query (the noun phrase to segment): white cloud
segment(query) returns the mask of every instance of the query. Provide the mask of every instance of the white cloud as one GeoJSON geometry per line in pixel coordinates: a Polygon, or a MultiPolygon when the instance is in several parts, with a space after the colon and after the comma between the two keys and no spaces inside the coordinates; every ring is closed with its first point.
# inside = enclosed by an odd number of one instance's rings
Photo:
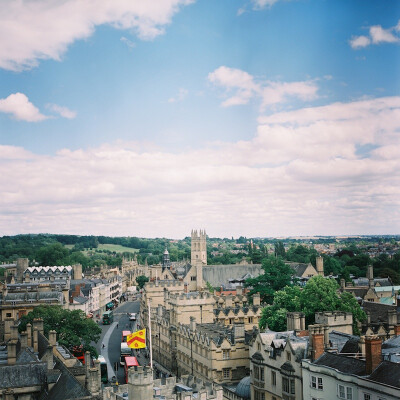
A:
{"type": "Polygon", "coordinates": [[[3,189],[0,199],[0,230],[5,234],[29,232],[54,232],[149,236],[184,237],[193,227],[203,226],[211,236],[273,236],[282,235],[399,233],[400,226],[400,97],[383,97],[346,103],[337,103],[278,113],[260,118],[256,136],[249,140],[175,153],[156,150],[140,150],[137,144],[105,144],[97,148],[75,150],[63,149],[53,156],[36,155],[17,147],[0,146],[0,185],[3,189]],[[360,149],[371,149],[360,155],[360,149]]]}
{"type": "Polygon", "coordinates": [[[90,37],[93,33],[97,26],[106,24],[118,29],[129,29],[140,38],[146,40],[151,39],[163,33],[165,25],[169,24],[173,15],[178,11],[180,7],[191,3],[193,0],[156,0],[150,1],[110,0],[70,0],[51,2],[44,0],[30,1],[26,0],[2,2],[0,17],[0,37],[8,39],[0,41],[0,68],[18,71],[38,66],[39,60],[48,59],[60,60],[67,49],[74,41],[90,37]]]}
{"type": "Polygon", "coordinates": [[[261,9],[266,7],[270,7],[280,0],[252,0],[252,3],[255,9],[261,9]]]}
{"type": "Polygon", "coordinates": [[[364,35],[360,36],[356,36],[352,37],[349,41],[350,46],[354,49],[359,49],[364,48],[372,44],[391,43],[396,43],[400,42],[400,37],[392,33],[394,31],[400,31],[400,20],[397,25],[388,29],[384,29],[381,25],[374,25],[369,28],[369,37],[364,35]]]}
{"type": "Polygon", "coordinates": [[[48,109],[64,118],[69,119],[73,119],[75,118],[77,114],[76,111],[73,111],[65,107],[54,104],[47,104],[46,107],[48,109]]]}
{"type": "Polygon", "coordinates": [[[39,109],[33,105],[25,94],[17,92],[17,93],[9,95],[8,97],[0,100],[0,112],[11,114],[13,118],[23,121],[32,122],[37,122],[45,120],[50,117],[44,115],[40,113],[39,109]]]}
{"type": "Polygon", "coordinates": [[[177,95],[174,97],[169,98],[168,101],[170,103],[178,102],[183,101],[186,97],[188,93],[188,90],[183,88],[180,88],[177,95]]]}
{"type": "Polygon", "coordinates": [[[134,48],[136,45],[136,44],[127,38],[123,36],[120,39],[120,41],[124,43],[130,48],[134,48]]]}
{"type": "Polygon", "coordinates": [[[371,41],[368,37],[364,36],[356,36],[358,37],[354,37],[349,41],[350,45],[353,49],[357,49],[367,47],[369,44],[370,46],[371,41]]]}
{"type": "Polygon", "coordinates": [[[303,100],[312,100],[317,98],[317,93],[318,87],[314,81],[288,82],[256,81],[253,76],[242,70],[221,66],[208,75],[208,80],[215,85],[226,89],[226,93],[230,94],[233,90],[234,94],[229,96],[221,105],[225,107],[236,105],[247,104],[253,98],[261,98],[262,102],[262,108],[276,104],[285,102],[290,98],[297,98],[303,100]]]}
{"type": "Polygon", "coordinates": [[[395,36],[388,30],[383,29],[380,25],[378,25],[370,27],[370,35],[374,44],[385,43],[392,43],[399,42],[399,37],[395,36]]]}

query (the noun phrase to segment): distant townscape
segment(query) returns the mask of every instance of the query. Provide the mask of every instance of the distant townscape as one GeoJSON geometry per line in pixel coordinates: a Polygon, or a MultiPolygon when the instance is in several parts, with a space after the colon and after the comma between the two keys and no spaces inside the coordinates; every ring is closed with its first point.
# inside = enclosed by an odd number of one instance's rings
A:
{"type": "Polygon", "coordinates": [[[331,399],[392,400],[400,398],[400,236],[278,238],[209,238],[204,230],[194,230],[183,240],[93,236],[55,235],[22,235],[0,238],[0,399],[47,400],[87,399],[254,400],[302,400],[331,399]],[[137,348],[131,346],[135,332],[142,332],[144,345],[137,348]]]}

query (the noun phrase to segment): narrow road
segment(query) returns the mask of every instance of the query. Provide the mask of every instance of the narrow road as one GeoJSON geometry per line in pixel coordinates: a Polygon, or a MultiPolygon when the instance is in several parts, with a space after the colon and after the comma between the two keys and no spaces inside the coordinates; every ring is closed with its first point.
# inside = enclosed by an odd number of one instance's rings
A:
{"type": "Polygon", "coordinates": [[[132,331],[137,330],[137,321],[129,321],[127,313],[135,313],[139,314],[139,309],[140,305],[139,300],[132,302],[124,302],[117,308],[113,310],[114,316],[114,322],[110,325],[99,325],[102,329],[101,337],[96,346],[99,353],[103,355],[107,362],[108,373],[109,381],[114,375],[120,384],[125,383],[123,366],[119,365],[120,355],[120,348],[122,337],[122,330],[128,330],[132,331]]]}

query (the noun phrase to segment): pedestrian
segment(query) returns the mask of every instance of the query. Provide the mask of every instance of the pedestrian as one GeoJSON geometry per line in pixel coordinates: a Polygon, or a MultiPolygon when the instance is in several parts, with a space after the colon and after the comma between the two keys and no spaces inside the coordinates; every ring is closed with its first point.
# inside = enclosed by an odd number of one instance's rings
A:
{"type": "Polygon", "coordinates": [[[118,322],[116,328],[117,326],[117,330],[119,326],[118,322]]]}
{"type": "Polygon", "coordinates": [[[103,342],[102,347],[103,348],[105,348],[105,344],[103,342]]]}

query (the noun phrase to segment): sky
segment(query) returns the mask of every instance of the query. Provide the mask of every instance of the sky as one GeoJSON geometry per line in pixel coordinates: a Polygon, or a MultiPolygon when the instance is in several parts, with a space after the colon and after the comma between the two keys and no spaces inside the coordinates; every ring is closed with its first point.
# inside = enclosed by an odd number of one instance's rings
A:
{"type": "Polygon", "coordinates": [[[393,0],[136,0],[60,0],[0,0],[0,236],[33,233],[184,238],[194,229],[204,229],[211,237],[279,237],[286,236],[400,234],[400,2],[393,0]]]}

